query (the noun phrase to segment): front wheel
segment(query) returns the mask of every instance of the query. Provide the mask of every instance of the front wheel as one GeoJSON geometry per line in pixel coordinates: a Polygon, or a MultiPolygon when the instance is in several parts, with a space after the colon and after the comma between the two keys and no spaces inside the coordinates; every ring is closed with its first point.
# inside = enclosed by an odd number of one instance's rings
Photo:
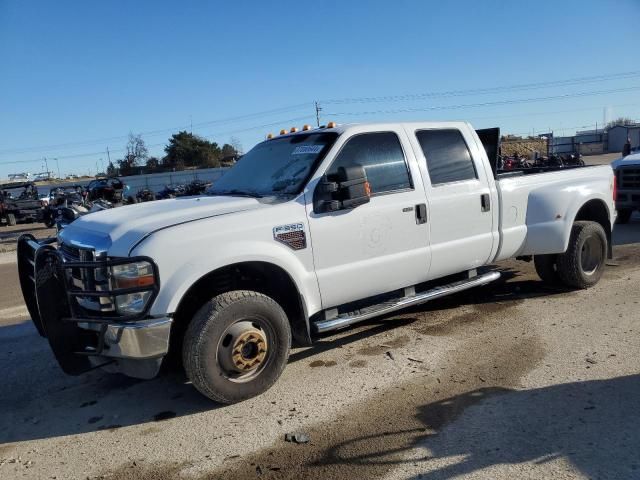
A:
{"type": "Polygon", "coordinates": [[[291,332],[288,318],[279,304],[269,297],[254,291],[239,290],[220,294],[202,306],[192,319],[185,334],[183,346],[183,362],[187,376],[200,392],[216,402],[227,404],[238,402],[258,395],[270,388],[280,376],[287,362],[291,341],[291,332]]]}
{"type": "Polygon", "coordinates": [[[557,270],[564,284],[570,287],[585,289],[595,285],[603,275],[607,254],[607,237],[602,226],[596,222],[584,221],[576,221],[572,227],[568,248],[565,253],[558,255],[557,270]]]}

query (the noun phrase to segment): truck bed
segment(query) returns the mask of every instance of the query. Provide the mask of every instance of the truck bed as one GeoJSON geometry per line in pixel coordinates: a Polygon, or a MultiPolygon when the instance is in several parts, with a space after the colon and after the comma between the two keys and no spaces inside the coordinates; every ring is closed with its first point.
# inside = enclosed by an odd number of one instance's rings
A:
{"type": "MultiPolygon", "coordinates": [[[[605,192],[613,193],[611,167],[606,165],[568,168],[525,172],[518,171],[497,176],[496,183],[501,204],[499,222],[501,241],[496,260],[500,260],[515,256],[524,255],[561,253],[565,250],[573,220],[584,203],[583,198],[596,194],[605,206],[612,202],[612,197],[606,197],[605,192]]],[[[616,219],[609,218],[611,225],[616,219]]]]}

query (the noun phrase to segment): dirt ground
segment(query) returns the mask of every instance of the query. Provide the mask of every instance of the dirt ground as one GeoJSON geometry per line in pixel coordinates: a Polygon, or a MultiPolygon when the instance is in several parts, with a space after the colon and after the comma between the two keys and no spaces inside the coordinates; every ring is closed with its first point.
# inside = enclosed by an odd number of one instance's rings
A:
{"type": "Polygon", "coordinates": [[[402,312],[322,339],[312,348],[294,350],[281,380],[264,395],[233,406],[217,406],[197,393],[180,373],[166,373],[152,381],[140,381],[96,371],[77,377],[66,376],[58,368],[48,346],[31,325],[22,306],[14,265],[8,256],[0,256],[0,276],[4,292],[0,302],[0,478],[154,480],[261,478],[472,479],[608,478],[640,479],[640,216],[630,224],[616,227],[614,257],[600,283],[586,292],[551,289],[538,280],[530,264],[512,261],[497,265],[504,277],[494,284],[402,312]],[[303,431],[311,438],[308,444],[286,443],[284,434],[303,431]]]}

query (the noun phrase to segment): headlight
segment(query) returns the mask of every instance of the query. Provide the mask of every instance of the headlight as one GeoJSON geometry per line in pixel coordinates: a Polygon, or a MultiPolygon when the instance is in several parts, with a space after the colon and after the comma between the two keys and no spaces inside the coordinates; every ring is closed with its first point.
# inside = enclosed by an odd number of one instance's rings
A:
{"type": "MultiPolygon", "coordinates": [[[[155,276],[153,267],[150,262],[143,261],[112,266],[111,269],[111,281],[113,289],[122,289],[149,288],[155,284],[155,276]]],[[[145,308],[152,295],[152,290],[143,290],[145,291],[135,292],[115,296],[115,307],[118,314],[125,315],[131,315],[141,313],[145,308]]]]}
{"type": "Polygon", "coordinates": [[[155,282],[153,267],[149,262],[142,261],[140,262],[130,263],[113,266],[111,268],[112,288],[117,289],[121,289],[152,286],[155,282]]]}
{"type": "Polygon", "coordinates": [[[116,310],[119,314],[128,315],[139,314],[144,310],[149,299],[151,297],[152,291],[147,291],[143,292],[115,296],[116,310]]]}

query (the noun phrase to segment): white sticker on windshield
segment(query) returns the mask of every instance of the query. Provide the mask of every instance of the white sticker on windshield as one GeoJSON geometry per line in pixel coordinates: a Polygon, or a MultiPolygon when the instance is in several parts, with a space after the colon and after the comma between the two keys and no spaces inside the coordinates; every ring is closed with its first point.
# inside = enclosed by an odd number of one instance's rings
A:
{"type": "Polygon", "coordinates": [[[291,154],[292,155],[315,154],[319,154],[322,149],[325,145],[302,145],[296,147],[291,154]]]}

